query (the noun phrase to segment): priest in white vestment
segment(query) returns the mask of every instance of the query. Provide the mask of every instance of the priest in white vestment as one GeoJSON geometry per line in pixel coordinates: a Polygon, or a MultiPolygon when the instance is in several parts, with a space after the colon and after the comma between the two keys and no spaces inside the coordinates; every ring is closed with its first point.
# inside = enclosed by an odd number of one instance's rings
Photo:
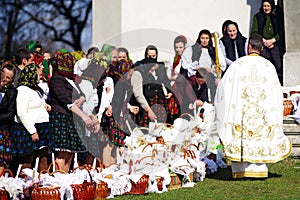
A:
{"type": "Polygon", "coordinates": [[[232,174],[233,178],[253,177],[258,178],[264,178],[268,177],[268,172],[267,163],[275,163],[287,157],[291,152],[291,144],[287,137],[283,134],[283,96],[281,86],[274,65],[269,61],[259,55],[263,47],[263,42],[260,35],[252,35],[249,40],[248,49],[248,55],[238,59],[232,63],[219,83],[215,98],[216,113],[219,137],[223,143],[226,157],[231,161],[232,174]]]}

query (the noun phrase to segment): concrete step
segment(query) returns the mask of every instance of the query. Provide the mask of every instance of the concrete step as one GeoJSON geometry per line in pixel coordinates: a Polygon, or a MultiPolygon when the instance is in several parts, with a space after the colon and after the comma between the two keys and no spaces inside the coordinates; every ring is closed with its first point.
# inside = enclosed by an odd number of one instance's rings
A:
{"type": "Polygon", "coordinates": [[[292,151],[291,156],[300,156],[300,124],[295,121],[294,119],[286,117],[284,117],[283,122],[283,130],[286,136],[289,138],[292,143],[292,151]]]}

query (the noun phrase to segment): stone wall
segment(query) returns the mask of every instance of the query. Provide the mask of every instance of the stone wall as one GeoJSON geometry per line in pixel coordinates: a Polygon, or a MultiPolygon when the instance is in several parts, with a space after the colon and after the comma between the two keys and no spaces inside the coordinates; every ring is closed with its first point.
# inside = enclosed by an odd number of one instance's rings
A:
{"type": "Polygon", "coordinates": [[[300,0],[287,0],[289,1],[284,1],[285,27],[286,48],[286,52],[283,59],[283,77],[284,86],[289,87],[297,85],[300,85],[300,35],[299,31],[300,23],[300,0]]]}

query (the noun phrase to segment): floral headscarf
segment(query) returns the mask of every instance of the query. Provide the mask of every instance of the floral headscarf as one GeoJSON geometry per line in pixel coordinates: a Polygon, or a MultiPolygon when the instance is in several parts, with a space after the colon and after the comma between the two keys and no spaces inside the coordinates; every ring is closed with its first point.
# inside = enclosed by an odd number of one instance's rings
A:
{"type": "Polygon", "coordinates": [[[82,57],[83,59],[84,53],[82,50],[77,50],[79,51],[74,51],[71,53],[75,59],[75,61],[77,61],[81,59],[82,57]]]}
{"type": "Polygon", "coordinates": [[[17,83],[17,87],[22,86],[26,86],[34,90],[37,90],[38,88],[38,77],[37,68],[38,66],[34,63],[30,63],[32,64],[27,65],[21,72],[18,79],[17,83]]]}
{"type": "Polygon", "coordinates": [[[113,62],[114,67],[113,68],[113,72],[115,76],[119,79],[126,73],[127,73],[132,66],[133,64],[132,60],[120,60],[122,61],[117,61],[113,62]]]}
{"type": "Polygon", "coordinates": [[[54,58],[53,58],[51,63],[54,69],[56,74],[59,74],[70,79],[73,79],[73,71],[75,62],[74,58],[71,53],[64,50],[56,52],[54,58]]]}

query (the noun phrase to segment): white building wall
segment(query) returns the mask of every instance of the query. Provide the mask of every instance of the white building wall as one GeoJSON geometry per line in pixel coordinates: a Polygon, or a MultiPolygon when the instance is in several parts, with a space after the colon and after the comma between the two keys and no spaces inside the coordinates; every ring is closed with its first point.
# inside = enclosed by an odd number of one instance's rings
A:
{"type": "Polygon", "coordinates": [[[159,60],[168,60],[173,54],[173,41],[176,36],[180,34],[185,35],[188,39],[189,43],[194,43],[197,38],[199,31],[206,28],[212,32],[216,31],[220,33],[222,24],[225,20],[230,19],[238,23],[241,32],[244,36],[248,37],[253,15],[257,12],[260,6],[261,0],[93,0],[93,45],[101,47],[103,43],[126,47],[129,51],[131,56],[134,61],[142,59],[144,50],[148,44],[153,44],[157,46],[159,50],[159,60]]]}

